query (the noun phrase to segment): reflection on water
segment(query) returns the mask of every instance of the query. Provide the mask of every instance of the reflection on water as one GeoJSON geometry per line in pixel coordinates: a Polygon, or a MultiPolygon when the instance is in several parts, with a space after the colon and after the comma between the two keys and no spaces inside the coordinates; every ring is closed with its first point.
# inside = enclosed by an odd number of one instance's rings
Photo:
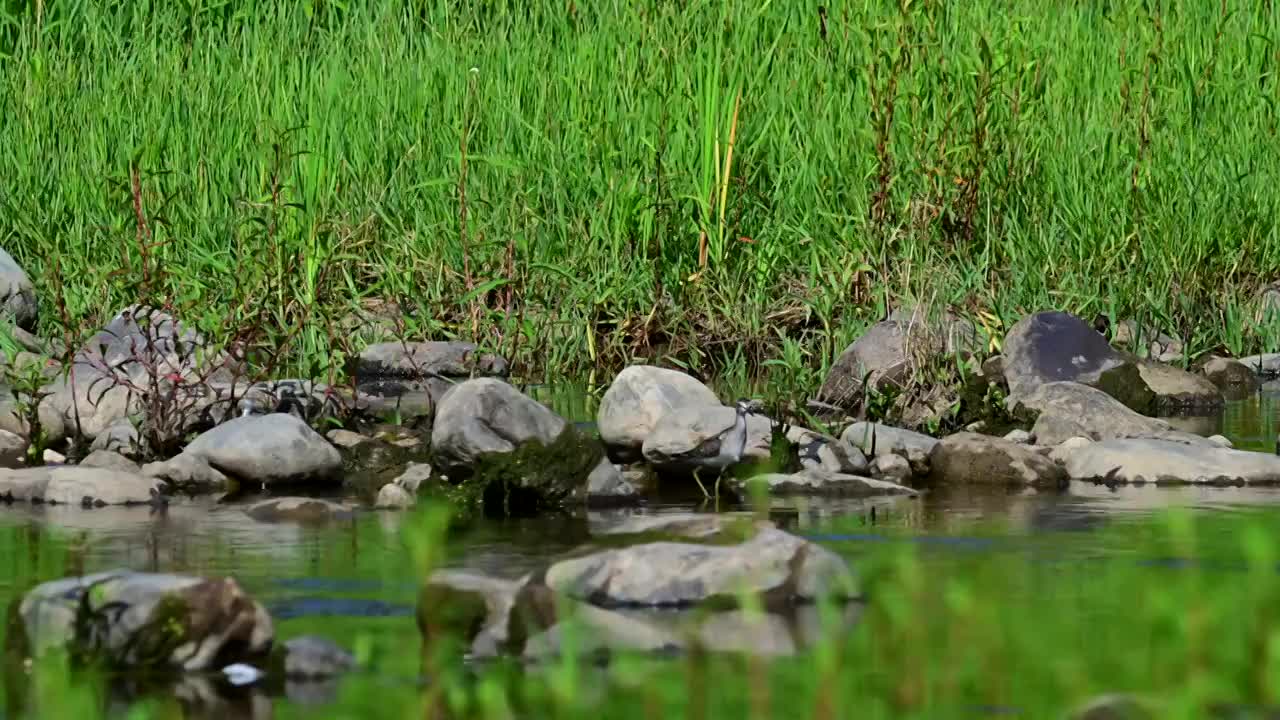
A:
{"type": "MultiPolygon", "coordinates": [[[[32,581],[113,568],[209,575],[232,574],[274,614],[282,638],[315,631],[351,648],[364,644],[382,649],[371,657],[379,682],[416,683],[416,666],[403,660],[417,653],[417,633],[413,618],[419,579],[402,533],[418,520],[413,513],[369,511],[319,527],[255,521],[244,512],[244,506],[204,499],[176,501],[166,509],[0,506],[0,526],[31,536],[30,553],[50,556],[26,558],[41,577],[20,579],[0,573],[0,599],[8,603],[32,581]]],[[[1072,533],[1074,553],[1089,548],[1092,528],[1175,505],[1220,513],[1239,512],[1242,507],[1280,505],[1280,488],[1212,487],[1117,487],[1074,483],[1064,492],[962,488],[938,489],[915,498],[845,499],[772,498],[766,512],[779,525],[853,556],[890,536],[928,542],[940,563],[957,553],[989,553],[993,541],[969,533],[978,524],[998,523],[1007,529],[1001,545],[1024,543],[1056,533],[1072,533]],[[828,529],[835,520],[841,524],[838,533],[828,529]]],[[[483,523],[452,539],[445,565],[516,579],[632,516],[714,509],[660,503],[636,509],[583,512],[574,516],[483,523]]],[[[1205,435],[1223,433],[1242,449],[1274,450],[1280,395],[1269,394],[1230,404],[1220,418],[1174,419],[1176,427],[1205,435]]],[[[221,717],[270,717],[272,707],[304,704],[303,691],[271,698],[248,692],[226,697],[203,681],[191,680],[170,695],[189,708],[203,705],[221,717]]],[[[592,395],[532,388],[531,392],[574,421],[589,422],[596,412],[592,395]]],[[[1092,554],[1108,556],[1119,549],[1099,546],[1092,554]]],[[[325,702],[333,690],[327,688],[311,701],[325,702]]],[[[769,635],[781,648],[791,636],[769,635]]],[[[747,514],[751,509],[735,506],[720,511],[747,514]]]]}

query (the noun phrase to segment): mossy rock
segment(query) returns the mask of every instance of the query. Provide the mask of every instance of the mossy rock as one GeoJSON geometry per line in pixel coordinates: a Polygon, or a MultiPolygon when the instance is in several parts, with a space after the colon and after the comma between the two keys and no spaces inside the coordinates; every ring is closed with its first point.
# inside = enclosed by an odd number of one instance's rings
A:
{"type": "Polygon", "coordinates": [[[596,440],[569,425],[548,445],[532,439],[508,453],[488,453],[478,457],[464,477],[454,479],[454,489],[445,492],[459,505],[458,510],[478,510],[491,517],[531,516],[542,512],[561,509],[569,496],[586,481],[588,475],[604,457],[604,447],[596,440]]]}

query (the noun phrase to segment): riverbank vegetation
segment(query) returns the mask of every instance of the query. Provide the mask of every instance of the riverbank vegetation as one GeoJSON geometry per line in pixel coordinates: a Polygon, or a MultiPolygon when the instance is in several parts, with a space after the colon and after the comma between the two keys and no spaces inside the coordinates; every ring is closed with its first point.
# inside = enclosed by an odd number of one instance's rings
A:
{"type": "Polygon", "coordinates": [[[1137,319],[1182,339],[1191,357],[1214,348],[1237,354],[1275,348],[1276,324],[1262,321],[1259,294],[1280,262],[1276,206],[1280,9],[1267,2],[1244,7],[1180,0],[1146,3],[910,2],[460,3],[415,1],[203,2],[158,5],[20,0],[7,3],[0,26],[0,242],[32,274],[40,294],[42,334],[55,337],[98,328],[118,309],[143,297],[170,301],[180,314],[227,341],[249,326],[283,371],[315,377],[342,366],[364,338],[353,316],[380,317],[409,337],[472,339],[506,355],[522,377],[581,377],[647,356],[686,366],[698,374],[770,375],[812,389],[843,346],[892,307],[911,303],[970,316],[995,341],[1020,315],[1043,307],[1137,319]]]}

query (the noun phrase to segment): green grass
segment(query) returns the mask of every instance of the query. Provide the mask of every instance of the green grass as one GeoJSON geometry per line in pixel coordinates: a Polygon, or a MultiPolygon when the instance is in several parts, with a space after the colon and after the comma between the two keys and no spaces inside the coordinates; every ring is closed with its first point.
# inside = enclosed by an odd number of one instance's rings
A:
{"type": "Polygon", "coordinates": [[[328,326],[366,297],[400,302],[410,311],[409,336],[471,338],[509,354],[524,375],[579,376],[654,354],[707,374],[729,367],[811,378],[889,304],[909,299],[962,312],[990,311],[1005,328],[1024,312],[1047,307],[1138,317],[1186,340],[1191,351],[1275,349],[1277,326],[1257,319],[1256,291],[1279,264],[1276,145],[1280,12],[1273,3],[1145,2],[848,2],[842,3],[713,1],[620,3],[390,0],[144,3],[8,0],[0,34],[0,240],[37,278],[45,334],[94,323],[142,294],[173,299],[191,319],[225,335],[251,324],[288,371],[321,373],[360,349],[361,338],[328,326]],[[146,228],[137,222],[131,196],[134,169],[146,228]]]}

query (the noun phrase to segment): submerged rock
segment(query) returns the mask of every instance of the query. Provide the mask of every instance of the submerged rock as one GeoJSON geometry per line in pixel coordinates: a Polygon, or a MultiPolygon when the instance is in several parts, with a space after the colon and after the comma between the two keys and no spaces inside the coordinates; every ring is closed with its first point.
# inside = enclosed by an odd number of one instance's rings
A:
{"type": "Polygon", "coordinates": [[[1214,445],[1191,445],[1160,439],[1120,439],[1091,443],[1070,452],[1065,459],[1065,468],[1072,479],[1101,481],[1113,483],[1205,484],[1280,484],[1280,457],[1273,454],[1230,449],[1214,445]]]}
{"type": "Polygon", "coordinates": [[[236,662],[256,663],[265,659],[270,651],[274,634],[271,618],[263,607],[249,597],[232,578],[211,578],[114,570],[87,576],[57,580],[37,586],[22,598],[16,611],[21,624],[6,638],[8,650],[24,657],[38,657],[55,648],[65,648],[78,657],[101,661],[116,669],[162,669],[193,671],[214,670],[236,662]]]}
{"type": "Polygon", "coordinates": [[[648,365],[633,365],[620,372],[602,398],[597,416],[598,429],[602,440],[615,460],[628,461],[638,459],[645,442],[668,414],[675,414],[706,407],[721,407],[719,397],[702,383],[683,372],[648,365]]]}
{"type": "Polygon", "coordinates": [[[512,620],[517,594],[527,580],[504,580],[466,571],[448,570],[434,572],[420,591],[416,614],[418,627],[426,645],[462,638],[469,645],[468,651],[475,656],[488,657],[518,649],[523,644],[524,628],[512,620]]]}
{"type": "Polygon", "coordinates": [[[284,654],[283,671],[286,678],[293,680],[312,680],[336,677],[351,670],[356,664],[354,656],[345,649],[328,639],[316,636],[305,635],[292,638],[284,643],[284,654]]]}
{"type": "Polygon", "coordinates": [[[220,472],[239,480],[270,485],[309,482],[339,483],[342,459],[337,449],[297,417],[282,412],[266,415],[252,415],[231,420],[199,436],[189,444],[182,454],[201,460],[220,472]]]}
{"type": "Polygon", "coordinates": [[[318,498],[294,497],[282,497],[269,499],[255,503],[246,509],[245,513],[254,519],[263,522],[293,522],[303,524],[320,524],[339,519],[348,519],[354,516],[355,508],[349,505],[336,503],[318,498]]]}
{"type": "Polygon", "coordinates": [[[785,605],[816,600],[822,595],[842,599],[857,597],[858,591],[854,573],[841,558],[827,549],[771,527],[762,527],[750,539],[736,545],[702,545],[672,542],[658,542],[599,552],[558,562],[547,569],[542,579],[550,590],[601,606],[685,606],[710,602],[736,603],[741,592],[757,595],[766,606],[785,605]]]}
{"type": "Polygon", "coordinates": [[[604,456],[603,447],[546,407],[502,381],[491,378],[480,378],[458,384],[442,398],[434,421],[431,440],[434,461],[452,481],[469,484],[483,491],[501,491],[504,511],[516,512],[516,506],[536,507],[558,504],[583,487],[604,456]]]}
{"type": "Polygon", "coordinates": [[[772,496],[806,496],[867,497],[894,495],[915,496],[919,492],[895,482],[842,473],[834,473],[820,469],[808,469],[792,474],[778,473],[766,473],[735,481],[734,486],[742,494],[750,495],[753,485],[763,485],[772,496]]]}
{"type": "Polygon", "coordinates": [[[935,446],[931,454],[931,478],[935,483],[1000,485],[1005,486],[1031,486],[1041,488],[1064,488],[1068,483],[1067,473],[1051,460],[1024,445],[1000,438],[965,432],[946,437],[935,446]]]}
{"type": "Polygon", "coordinates": [[[1208,380],[1220,389],[1226,399],[1231,400],[1239,400],[1255,394],[1261,387],[1261,383],[1257,375],[1244,363],[1234,359],[1219,357],[1214,357],[1206,361],[1201,371],[1208,380]]]}
{"type": "Polygon", "coordinates": [[[0,470],[0,500],[8,502],[20,501],[38,503],[80,505],[86,507],[113,505],[154,504],[163,497],[164,485],[155,479],[130,472],[100,468],[61,465],[32,467],[13,470],[0,470]]]}
{"type": "Polygon", "coordinates": [[[1025,316],[1009,330],[1004,341],[1004,372],[1011,397],[1026,396],[1047,383],[1069,381],[1100,389],[1131,409],[1141,412],[1151,411],[1154,397],[1135,364],[1113,348],[1101,334],[1080,318],[1065,312],[1049,311],[1025,316]]]}

